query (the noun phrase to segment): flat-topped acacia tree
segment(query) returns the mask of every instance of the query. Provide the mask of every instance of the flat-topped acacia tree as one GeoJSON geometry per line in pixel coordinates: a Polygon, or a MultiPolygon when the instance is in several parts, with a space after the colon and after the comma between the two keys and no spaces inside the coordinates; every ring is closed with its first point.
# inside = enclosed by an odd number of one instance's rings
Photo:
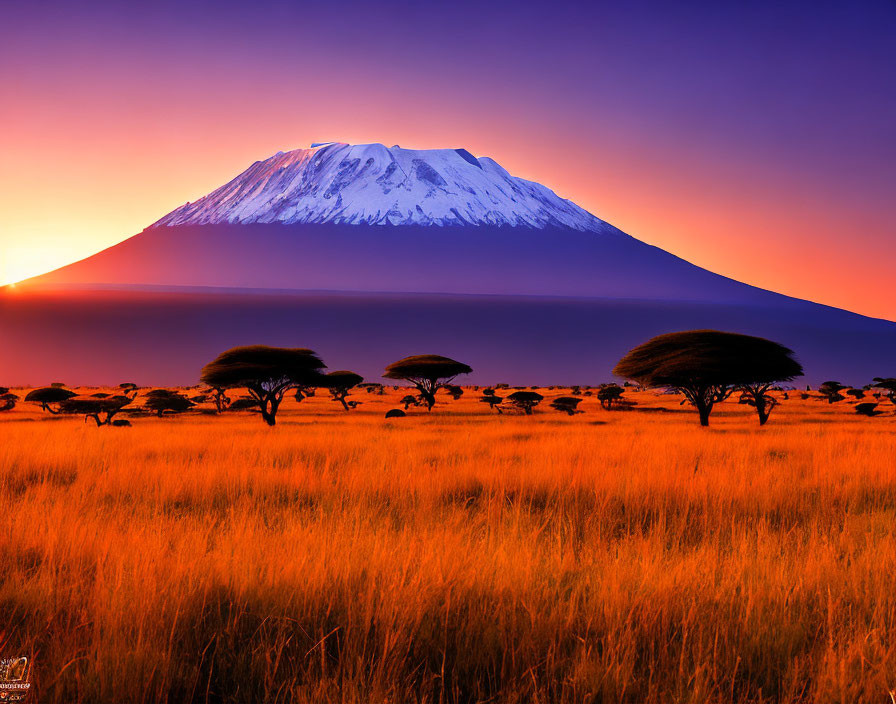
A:
{"type": "Polygon", "coordinates": [[[97,395],[89,396],[74,396],[59,403],[60,412],[64,414],[84,415],[86,420],[93,419],[98,427],[106,425],[117,425],[122,421],[113,421],[114,416],[118,414],[124,407],[132,403],[133,398],[127,396],[102,394],[101,397],[97,395]]]}
{"type": "Polygon", "coordinates": [[[558,411],[566,413],[570,416],[582,413],[584,412],[577,409],[578,405],[582,400],[581,398],[570,396],[566,396],[562,397],[556,398],[551,401],[551,407],[558,411]]]}
{"type": "Polygon", "coordinates": [[[156,389],[147,393],[144,404],[145,408],[156,413],[158,418],[162,418],[165,413],[175,414],[184,412],[193,407],[195,403],[187,398],[179,392],[167,389],[156,389]]]}
{"type": "Polygon", "coordinates": [[[543,395],[533,391],[520,390],[510,394],[507,399],[510,403],[523,411],[525,415],[532,415],[534,407],[538,405],[543,399],[543,395]]]}
{"type": "Polygon", "coordinates": [[[435,355],[416,355],[404,358],[387,366],[384,374],[385,378],[408,381],[414,385],[418,390],[422,399],[427,406],[427,410],[431,411],[435,403],[435,395],[439,388],[449,385],[458,375],[472,373],[472,368],[465,364],[443,356],[435,355]]]}
{"type": "Polygon", "coordinates": [[[349,391],[363,381],[363,377],[355,372],[344,370],[336,370],[323,375],[321,383],[326,389],[330,391],[333,400],[340,402],[346,411],[350,410],[350,407],[346,401],[349,391]]]}
{"type": "Polygon", "coordinates": [[[57,414],[61,412],[59,404],[78,395],[76,393],[57,385],[35,389],[29,392],[25,397],[25,402],[38,404],[43,410],[53,414],[57,414]]]}
{"type": "Polygon", "coordinates": [[[757,409],[760,425],[764,425],[776,401],[768,392],[774,383],[791,380],[803,374],[802,366],[794,359],[792,350],[764,338],[712,330],[695,330],[660,335],[636,347],[623,357],[612,372],[617,375],[650,387],[663,387],[681,392],[696,409],[702,426],[707,426],[713,406],[727,398],[736,390],[741,391],[757,409]]]}
{"type": "Polygon", "coordinates": [[[245,388],[253,399],[257,401],[264,422],[271,426],[275,426],[277,412],[285,394],[289,389],[319,384],[322,377],[320,370],[327,367],[316,353],[309,349],[299,348],[283,348],[255,345],[234,348],[223,353],[201,370],[201,381],[212,388],[245,388]]]}

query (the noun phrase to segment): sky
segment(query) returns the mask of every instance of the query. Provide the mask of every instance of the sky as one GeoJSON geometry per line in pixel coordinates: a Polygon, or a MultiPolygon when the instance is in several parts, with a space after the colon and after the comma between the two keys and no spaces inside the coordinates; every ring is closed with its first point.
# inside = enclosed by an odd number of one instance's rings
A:
{"type": "Polygon", "coordinates": [[[890,1],[737,3],[401,2],[40,2],[5,5],[0,31],[0,284],[14,281],[68,264],[135,234],[177,206],[201,197],[260,159],[317,141],[378,142],[416,148],[463,147],[478,156],[491,156],[515,175],[539,181],[628,233],[713,271],[771,290],[879,317],[896,318],[896,2],[890,1]]]}

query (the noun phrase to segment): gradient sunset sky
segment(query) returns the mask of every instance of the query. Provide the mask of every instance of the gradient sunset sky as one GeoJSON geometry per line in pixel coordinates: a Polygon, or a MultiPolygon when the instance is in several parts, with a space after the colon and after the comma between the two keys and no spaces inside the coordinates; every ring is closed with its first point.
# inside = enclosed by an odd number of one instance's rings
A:
{"type": "Polygon", "coordinates": [[[896,4],[892,1],[777,3],[521,3],[255,2],[104,3],[34,2],[4,6],[0,36],[0,284],[59,267],[131,236],[176,207],[204,195],[259,159],[317,141],[380,142],[418,148],[464,147],[478,156],[491,156],[515,175],[537,180],[632,235],[718,273],[780,292],[881,317],[896,319],[896,4]]]}

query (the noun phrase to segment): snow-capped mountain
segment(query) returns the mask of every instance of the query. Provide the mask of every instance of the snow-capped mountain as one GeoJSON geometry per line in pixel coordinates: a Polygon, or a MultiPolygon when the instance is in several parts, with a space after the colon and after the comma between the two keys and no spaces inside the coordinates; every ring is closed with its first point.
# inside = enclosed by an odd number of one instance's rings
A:
{"type": "Polygon", "coordinates": [[[258,343],[316,348],[334,368],[353,369],[374,380],[387,362],[418,351],[431,351],[469,361],[484,382],[589,383],[606,380],[614,363],[633,346],[658,333],[711,327],[767,337],[796,350],[813,381],[850,376],[858,384],[876,369],[884,372],[896,354],[896,325],[772,293],[714,274],[625,234],[539,184],[515,178],[491,160],[453,149],[423,151],[332,143],[280,154],[255,164],[234,180],[194,203],[183,206],[140,233],[104,251],[0,293],[0,327],[6,337],[0,366],[8,378],[38,379],[51,367],[54,374],[81,380],[143,377],[143,383],[193,383],[199,367],[228,346],[258,343]]]}
{"type": "Polygon", "coordinates": [[[32,284],[195,286],[219,289],[259,289],[597,297],[718,301],[758,301],[773,295],[700,269],[626,234],[540,184],[512,176],[491,158],[477,158],[464,149],[413,150],[374,144],[326,143],[278,154],[254,164],[224,186],[171,212],[136,236],[91,257],[35,279],[32,284]]]}
{"type": "Polygon", "coordinates": [[[514,177],[490,157],[477,158],[464,149],[417,150],[373,144],[327,143],[281,153],[255,163],[233,180],[192,204],[188,203],[158,221],[155,226],[280,223],[285,224],[325,224],[426,225],[448,226],[469,225],[511,226],[537,228],[560,226],[586,232],[619,233],[615,229],[541,184],[514,177]]]}

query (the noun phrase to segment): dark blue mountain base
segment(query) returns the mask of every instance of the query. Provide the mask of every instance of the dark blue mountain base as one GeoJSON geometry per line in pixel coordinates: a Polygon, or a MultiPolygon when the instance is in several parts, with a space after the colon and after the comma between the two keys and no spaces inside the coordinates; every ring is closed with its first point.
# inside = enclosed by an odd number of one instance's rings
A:
{"type": "Polygon", "coordinates": [[[319,352],[331,369],[353,369],[374,381],[389,362],[411,354],[438,353],[467,362],[476,372],[462,383],[561,384],[595,384],[610,380],[610,369],[629,348],[659,333],[694,328],[714,328],[768,337],[794,349],[807,370],[807,378],[796,383],[817,383],[831,378],[861,386],[875,376],[896,375],[896,324],[781,297],[779,305],[666,301],[446,295],[327,293],[289,294],[69,290],[21,292],[0,292],[0,327],[5,335],[0,357],[2,384],[43,384],[60,380],[70,384],[114,384],[129,380],[142,385],[195,384],[202,365],[230,346],[258,343],[310,347],[319,352]]]}
{"type": "Polygon", "coordinates": [[[398,226],[356,225],[266,225],[155,226],[93,257],[32,280],[36,284],[135,284],[266,289],[570,296],[780,304],[790,299],[713,274],[655,247],[643,243],[608,225],[604,234],[562,228],[398,226]]]}

